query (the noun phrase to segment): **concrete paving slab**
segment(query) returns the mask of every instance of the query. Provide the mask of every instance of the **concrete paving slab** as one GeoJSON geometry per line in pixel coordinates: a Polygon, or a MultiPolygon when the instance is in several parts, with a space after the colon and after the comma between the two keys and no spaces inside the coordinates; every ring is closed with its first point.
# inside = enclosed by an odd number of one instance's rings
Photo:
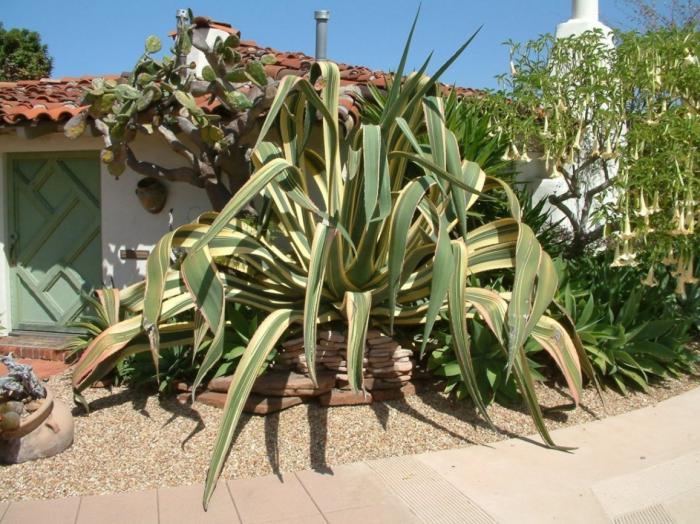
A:
{"type": "Polygon", "coordinates": [[[122,524],[126,523],[133,524],[158,524],[157,491],[153,490],[107,495],[86,496],[82,498],[77,518],[74,524],[122,524]]]}
{"type": "Polygon", "coordinates": [[[664,506],[673,519],[678,523],[686,523],[697,522],[700,518],[700,489],[694,489],[676,496],[665,502],[664,506]]]}
{"type": "Polygon", "coordinates": [[[225,482],[220,482],[215,490],[206,513],[202,506],[203,485],[159,488],[157,494],[158,500],[159,522],[163,524],[189,524],[193,523],[202,524],[239,524],[240,520],[225,482]]]}
{"type": "Polygon", "coordinates": [[[327,524],[327,521],[320,513],[312,516],[307,516],[295,518],[271,521],[271,522],[265,524],[327,524]]]}
{"type": "Polygon", "coordinates": [[[454,523],[457,515],[460,522],[472,524],[495,524],[494,519],[432,468],[410,456],[402,456],[366,462],[388,489],[415,515],[424,522],[429,522],[433,524],[454,523]]]}
{"type": "Polygon", "coordinates": [[[371,468],[362,462],[334,467],[330,473],[322,473],[314,471],[297,472],[297,476],[317,505],[324,514],[331,512],[395,502],[395,498],[378,479],[371,468]]]}
{"type": "MultiPolygon", "coordinates": [[[[33,500],[12,502],[5,513],[0,519],[1,524],[22,524],[46,522],[53,524],[74,524],[76,519],[80,502],[80,497],[72,497],[68,498],[53,500],[33,500]]],[[[2,514],[4,510],[0,506],[0,517],[2,514]]]]}
{"type": "Polygon", "coordinates": [[[386,503],[381,504],[332,512],[324,514],[326,519],[329,524],[356,524],[360,522],[363,524],[420,524],[426,521],[420,520],[410,511],[404,505],[393,503],[386,503]]]}
{"type": "Polygon", "coordinates": [[[571,522],[607,522],[608,516],[592,490],[592,486],[609,478],[636,472],[700,449],[700,388],[650,407],[578,426],[574,426],[553,432],[554,441],[563,445],[572,445],[579,448],[570,453],[553,451],[522,440],[509,440],[493,444],[419,455],[417,459],[432,467],[500,522],[548,522],[556,519],[571,522]]]}
{"type": "Polygon", "coordinates": [[[9,506],[9,502],[0,502],[0,522],[2,522],[2,520],[9,506]]]}
{"type": "Polygon", "coordinates": [[[632,511],[618,516],[612,520],[612,524],[676,524],[670,514],[669,515],[664,506],[657,504],[632,511]]]}
{"type": "Polygon", "coordinates": [[[662,505],[679,495],[689,492],[696,493],[700,492],[700,451],[692,453],[684,454],[673,460],[663,462],[636,472],[610,478],[592,485],[593,491],[608,515],[613,520],[622,515],[653,505],[662,505]]]}
{"type": "Polygon", "coordinates": [[[287,519],[301,519],[307,517],[312,517],[321,514],[309,495],[294,474],[283,475],[281,479],[275,475],[271,475],[250,479],[228,481],[228,487],[241,520],[244,524],[277,521],[287,519]]]}

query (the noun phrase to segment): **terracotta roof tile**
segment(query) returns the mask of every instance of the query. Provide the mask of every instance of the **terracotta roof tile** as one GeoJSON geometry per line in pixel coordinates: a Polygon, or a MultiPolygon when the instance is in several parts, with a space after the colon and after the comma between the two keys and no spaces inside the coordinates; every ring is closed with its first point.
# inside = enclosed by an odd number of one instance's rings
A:
{"type": "MultiPolygon", "coordinates": [[[[58,122],[65,121],[82,110],[81,103],[85,91],[94,77],[85,76],[10,82],[0,82],[0,125],[16,125],[44,120],[58,122]]],[[[280,51],[267,47],[260,47],[255,41],[242,39],[238,50],[244,62],[268,55],[275,56],[276,62],[264,66],[268,77],[277,80],[289,75],[303,76],[308,73],[315,59],[301,52],[280,51]]],[[[362,96],[370,96],[366,85],[371,83],[380,88],[386,88],[387,74],[380,71],[373,71],[367,67],[338,64],[342,86],[348,87],[355,86],[362,96]]],[[[211,21],[203,17],[195,19],[195,24],[201,27],[209,27],[222,30],[228,33],[240,35],[240,31],[228,24],[211,21]]],[[[340,104],[352,114],[355,118],[359,117],[355,97],[347,94],[340,104]]],[[[215,103],[209,104],[208,97],[200,97],[197,102],[210,111],[220,104],[215,103]]],[[[457,87],[458,94],[465,96],[479,94],[478,90],[457,87]]],[[[108,78],[119,78],[111,74],[108,78]]]]}

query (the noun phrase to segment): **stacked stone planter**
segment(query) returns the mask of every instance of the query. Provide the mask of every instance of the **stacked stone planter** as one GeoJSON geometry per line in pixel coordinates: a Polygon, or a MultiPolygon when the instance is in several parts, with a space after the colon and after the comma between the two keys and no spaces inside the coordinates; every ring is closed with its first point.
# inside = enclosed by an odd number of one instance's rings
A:
{"type": "MultiPolygon", "coordinates": [[[[366,389],[399,389],[411,378],[415,363],[412,350],[402,348],[400,344],[390,337],[377,330],[368,330],[367,341],[363,363],[363,371],[366,389]]],[[[336,385],[340,388],[346,387],[348,379],[346,335],[333,330],[319,330],[316,351],[317,369],[327,369],[336,373],[336,385]]],[[[295,370],[300,373],[307,374],[308,370],[302,337],[289,340],[282,344],[275,362],[275,369],[295,370]]]]}
{"type": "MultiPolygon", "coordinates": [[[[309,376],[302,337],[290,339],[281,344],[272,367],[254,383],[251,395],[244,408],[246,412],[257,414],[267,414],[317,399],[322,406],[368,404],[375,400],[390,400],[399,399],[416,392],[416,384],[410,380],[416,377],[414,351],[401,346],[397,341],[378,330],[372,329],[368,331],[363,364],[364,392],[352,393],[348,380],[346,335],[342,332],[330,329],[318,329],[316,353],[317,387],[314,386],[309,376]]],[[[197,396],[199,401],[219,407],[223,407],[231,377],[221,377],[210,381],[205,392],[197,396]]]]}

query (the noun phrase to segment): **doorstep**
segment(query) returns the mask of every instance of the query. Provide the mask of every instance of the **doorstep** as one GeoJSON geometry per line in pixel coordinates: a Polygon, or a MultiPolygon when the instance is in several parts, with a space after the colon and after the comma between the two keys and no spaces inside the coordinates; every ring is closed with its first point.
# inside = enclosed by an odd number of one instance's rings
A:
{"type": "Polygon", "coordinates": [[[63,334],[43,332],[35,332],[33,333],[14,333],[0,338],[0,355],[6,355],[11,353],[18,358],[58,361],[63,362],[67,352],[66,347],[75,335],[73,334],[63,334]]]}

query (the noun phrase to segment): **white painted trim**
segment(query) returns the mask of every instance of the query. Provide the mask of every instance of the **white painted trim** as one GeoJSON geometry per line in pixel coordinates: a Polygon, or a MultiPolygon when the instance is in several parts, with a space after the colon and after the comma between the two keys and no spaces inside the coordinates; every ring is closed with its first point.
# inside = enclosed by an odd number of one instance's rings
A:
{"type": "Polygon", "coordinates": [[[11,325],[10,279],[9,270],[9,265],[7,257],[8,253],[6,248],[8,240],[7,221],[7,215],[8,211],[7,207],[8,189],[6,167],[7,155],[0,152],[0,250],[1,254],[0,261],[0,336],[4,336],[9,332],[11,325]]]}

